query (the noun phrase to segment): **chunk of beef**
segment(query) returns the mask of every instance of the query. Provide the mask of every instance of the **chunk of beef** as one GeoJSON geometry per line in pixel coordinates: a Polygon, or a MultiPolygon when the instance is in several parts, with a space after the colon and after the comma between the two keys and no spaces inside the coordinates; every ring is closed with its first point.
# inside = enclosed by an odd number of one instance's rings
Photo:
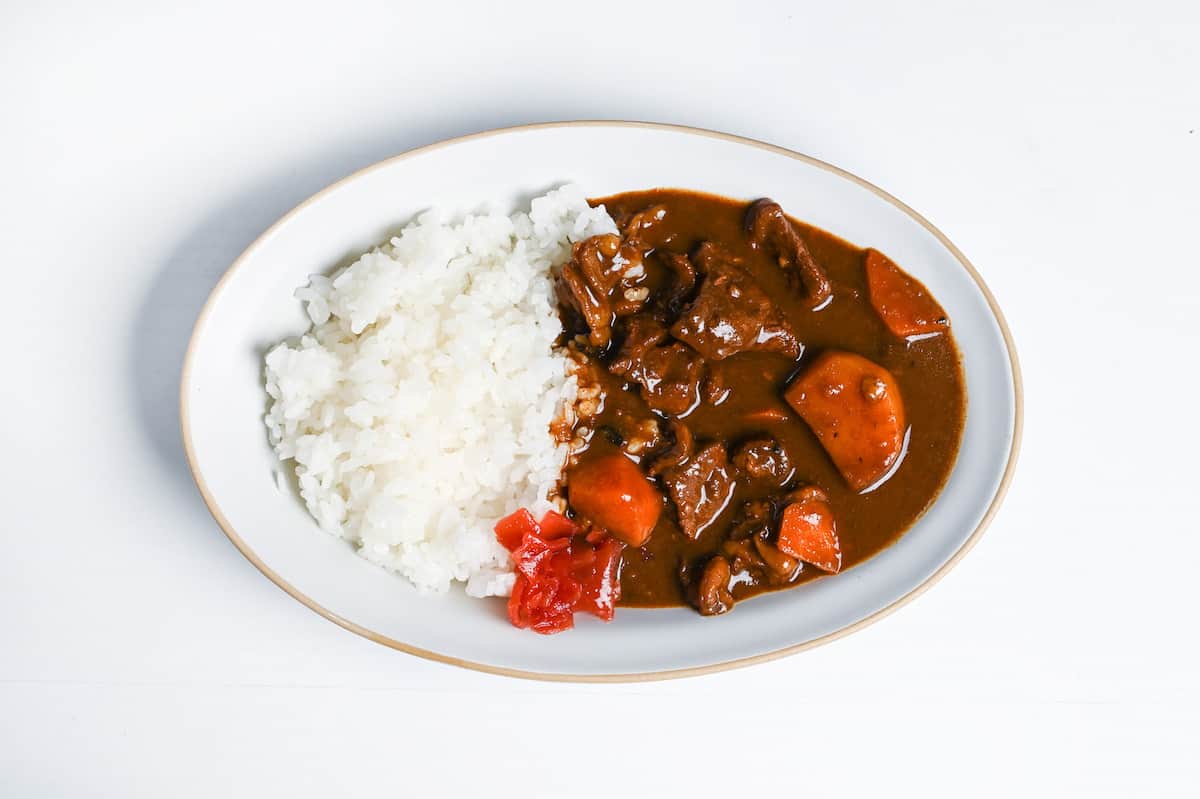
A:
{"type": "Polygon", "coordinates": [[[682,344],[676,343],[666,347],[656,347],[647,352],[632,376],[640,384],[642,397],[651,408],[674,415],[683,415],[699,403],[699,386],[703,377],[705,364],[694,351],[682,344]]]}
{"type": "Polygon", "coordinates": [[[662,444],[662,434],[656,417],[637,415],[618,407],[610,417],[611,424],[600,425],[595,431],[611,443],[631,455],[640,456],[662,444]]]}
{"type": "Polygon", "coordinates": [[[560,275],[560,285],[565,286],[570,305],[581,315],[588,329],[588,339],[593,346],[602,347],[608,343],[611,334],[612,308],[606,293],[596,293],[583,276],[582,270],[572,261],[564,266],[560,275]]]}
{"type": "Polygon", "coordinates": [[[670,330],[674,337],[690,345],[708,359],[719,360],[741,352],[760,351],[779,353],[793,359],[799,357],[802,347],[784,316],[746,270],[736,263],[731,256],[710,243],[704,243],[698,249],[694,259],[705,274],[696,298],[684,311],[670,330]]]}
{"type": "MultiPolygon", "coordinates": [[[[781,585],[792,581],[800,572],[801,563],[798,559],[781,551],[768,541],[770,533],[769,527],[759,527],[752,535],[741,537],[732,537],[723,542],[721,552],[730,563],[732,572],[742,582],[752,585],[781,585]]],[[[765,506],[770,507],[770,502],[763,502],[765,506]]],[[[767,524],[771,523],[768,512],[767,524]]]]}
{"type": "Polygon", "coordinates": [[[609,294],[620,278],[622,272],[614,266],[614,257],[620,248],[620,240],[616,235],[596,235],[573,245],[571,261],[563,267],[560,277],[561,283],[566,286],[570,304],[582,315],[589,330],[589,342],[594,346],[601,347],[606,346],[610,338],[613,318],[613,309],[609,294]]]}
{"type": "Polygon", "coordinates": [[[580,314],[588,328],[588,343],[597,348],[606,347],[611,338],[614,318],[637,314],[649,300],[650,290],[639,284],[646,278],[643,260],[647,249],[636,241],[623,241],[614,234],[602,234],[580,241],[573,246],[571,260],[562,269],[559,280],[559,297],[580,314]]]}
{"type": "Polygon", "coordinates": [[[800,570],[801,562],[797,559],[781,551],[761,537],[756,537],[752,539],[759,556],[769,575],[769,580],[775,584],[789,582],[794,579],[800,570]]]}
{"type": "Polygon", "coordinates": [[[732,573],[741,574],[751,582],[757,583],[766,570],[764,563],[752,544],[750,539],[730,539],[723,542],[721,546],[722,553],[730,563],[732,573]]]}
{"type": "Polygon", "coordinates": [[[727,379],[722,362],[715,362],[709,365],[707,376],[701,388],[702,398],[707,404],[718,406],[724,403],[732,393],[732,387],[727,379]]]}
{"type": "Polygon", "coordinates": [[[698,451],[685,463],[667,470],[663,475],[669,494],[676,507],[680,528],[689,538],[696,539],[716,518],[728,503],[734,490],[735,482],[729,466],[726,451],[722,444],[714,442],[707,445],[698,451]]]}
{"type": "Polygon", "coordinates": [[[639,241],[665,219],[667,214],[667,207],[661,204],[656,204],[645,208],[617,220],[623,237],[633,241],[639,241]]]}
{"type": "Polygon", "coordinates": [[[648,250],[647,246],[636,240],[625,240],[620,246],[613,260],[614,268],[618,273],[618,284],[611,293],[614,304],[614,311],[617,317],[627,317],[639,313],[646,305],[650,297],[650,289],[639,284],[645,281],[645,270],[644,261],[648,250]]]}
{"type": "Polygon", "coordinates": [[[720,615],[732,609],[734,600],[728,586],[732,575],[729,562],[723,556],[717,555],[708,561],[696,588],[695,604],[701,615],[720,615]]]}
{"type": "Polygon", "coordinates": [[[754,480],[758,480],[781,486],[787,483],[794,471],[786,451],[782,447],[777,440],[767,437],[760,437],[745,441],[736,448],[732,456],[733,463],[742,473],[754,480]]]}
{"type": "Polygon", "coordinates": [[[624,378],[631,379],[630,375],[636,371],[646,353],[667,338],[668,332],[664,325],[654,317],[647,314],[639,314],[624,321],[622,325],[623,339],[617,354],[608,367],[610,372],[624,378]]]}
{"type": "Polygon", "coordinates": [[[648,471],[652,476],[656,476],[681,465],[691,458],[694,448],[694,440],[690,429],[681,421],[674,419],[668,419],[668,425],[673,441],[671,448],[656,457],[650,465],[648,471]]]}
{"type": "Polygon", "coordinates": [[[665,297],[665,305],[669,312],[675,312],[682,307],[693,290],[697,279],[696,270],[691,261],[686,255],[669,252],[661,252],[660,258],[674,275],[674,279],[665,297]]]}
{"type": "Polygon", "coordinates": [[[749,500],[743,504],[734,518],[730,533],[730,539],[742,539],[769,534],[772,528],[774,511],[774,504],[768,499],[749,500]]]}
{"type": "Polygon", "coordinates": [[[745,221],[747,235],[751,248],[762,250],[775,258],[793,286],[804,293],[812,306],[819,306],[828,299],[832,290],[828,276],[813,258],[802,238],[787,218],[780,206],[772,200],[765,198],[754,203],[747,213],[745,221]]]}
{"type": "Polygon", "coordinates": [[[694,407],[699,401],[700,384],[704,375],[705,363],[695,352],[682,344],[676,343],[666,346],[655,346],[666,337],[666,330],[655,319],[639,313],[626,326],[626,335],[621,348],[609,367],[614,374],[639,384],[642,397],[651,408],[675,415],[682,415],[694,407]]]}

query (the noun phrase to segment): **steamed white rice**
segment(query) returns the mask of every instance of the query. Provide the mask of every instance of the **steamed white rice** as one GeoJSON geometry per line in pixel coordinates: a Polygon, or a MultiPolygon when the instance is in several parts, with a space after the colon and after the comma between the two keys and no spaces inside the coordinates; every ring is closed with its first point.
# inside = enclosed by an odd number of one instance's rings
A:
{"type": "Polygon", "coordinates": [[[464,581],[469,595],[509,594],[513,580],[508,554],[493,538],[494,522],[518,508],[528,507],[537,515],[550,507],[547,497],[559,479],[566,453],[552,438],[547,427],[574,393],[574,379],[565,377],[566,360],[551,347],[561,330],[555,311],[550,270],[567,259],[571,242],[617,229],[603,208],[590,209],[579,187],[567,186],[533,200],[528,213],[473,215],[452,224],[436,211],[426,212],[394,238],[330,277],[314,276],[297,293],[314,325],[298,341],[280,343],[266,355],[266,388],[272,399],[265,423],[279,459],[294,462],[302,497],[320,527],[353,543],[363,557],[405,576],[422,589],[444,590],[454,581],[464,581]]]}

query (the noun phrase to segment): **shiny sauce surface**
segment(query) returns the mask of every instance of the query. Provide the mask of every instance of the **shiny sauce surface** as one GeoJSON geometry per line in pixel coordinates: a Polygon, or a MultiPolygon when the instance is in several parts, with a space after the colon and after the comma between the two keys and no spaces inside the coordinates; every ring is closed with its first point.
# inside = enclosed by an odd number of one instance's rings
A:
{"type": "MultiPolygon", "coordinates": [[[[790,288],[786,276],[769,254],[751,247],[744,228],[748,202],[680,190],[652,190],[597,199],[618,221],[652,205],[666,209],[661,221],[643,234],[653,251],[645,261],[645,285],[652,291],[662,291],[672,278],[660,259],[667,253],[688,254],[703,242],[714,242],[735,256],[786,317],[803,348],[798,358],[763,352],[741,352],[712,365],[729,391],[719,404],[701,402],[681,417],[697,441],[720,441],[731,449],[750,438],[769,436],[785,450],[793,472],[792,483],[820,486],[836,514],[844,570],[881,551],[904,533],[935,499],[953,467],[962,431],[966,400],[959,354],[950,331],[909,341],[890,332],[870,302],[864,270],[864,249],[795,219],[790,220],[832,285],[832,298],[815,310],[790,288]],[[859,492],[850,487],[810,428],[781,398],[786,386],[821,352],[832,349],[857,353],[889,370],[901,389],[908,428],[906,450],[890,476],[871,491],[859,492]]],[[[720,551],[731,534],[738,511],[747,501],[764,498],[780,490],[739,479],[724,509],[693,540],[684,534],[669,501],[645,545],[624,549],[620,574],[621,605],[651,607],[689,604],[688,586],[704,563],[720,551]]],[[[603,389],[603,405],[576,460],[582,462],[619,451],[621,437],[613,433],[631,418],[661,418],[626,381],[600,368],[596,378],[603,389]]],[[[730,589],[735,599],[807,581],[824,573],[805,563],[787,585],[755,580],[752,575],[734,575],[730,589]]],[[[580,333],[579,320],[563,312],[568,337],[580,333]]],[[[596,354],[602,364],[611,352],[596,354]]]]}

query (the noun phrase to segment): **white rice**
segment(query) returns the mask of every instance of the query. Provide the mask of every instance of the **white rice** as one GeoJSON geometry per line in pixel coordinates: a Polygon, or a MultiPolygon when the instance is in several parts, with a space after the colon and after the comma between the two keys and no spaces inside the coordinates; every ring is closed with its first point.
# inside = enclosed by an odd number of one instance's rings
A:
{"type": "Polygon", "coordinates": [[[435,211],[425,213],[388,242],[330,277],[312,276],[308,285],[296,291],[314,325],[297,341],[278,344],[266,355],[266,388],[273,400],[265,420],[278,458],[293,461],[303,500],[322,528],[355,544],[362,557],[404,575],[421,589],[444,590],[454,581],[462,581],[473,596],[508,594],[514,581],[507,552],[493,539],[495,521],[523,506],[538,514],[550,507],[547,497],[561,475],[566,450],[554,443],[547,426],[574,395],[574,379],[565,377],[566,359],[551,348],[561,329],[555,311],[551,269],[568,259],[571,242],[616,229],[604,208],[590,209],[580,188],[567,186],[533,200],[528,213],[478,215],[450,225],[435,211]]]}

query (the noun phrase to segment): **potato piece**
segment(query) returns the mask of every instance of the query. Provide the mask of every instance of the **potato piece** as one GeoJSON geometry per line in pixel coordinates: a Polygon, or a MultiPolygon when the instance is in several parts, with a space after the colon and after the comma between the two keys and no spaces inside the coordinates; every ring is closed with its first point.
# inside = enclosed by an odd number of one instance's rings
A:
{"type": "Polygon", "coordinates": [[[899,268],[896,264],[879,251],[868,248],[865,257],[865,268],[870,300],[877,313],[892,333],[901,338],[941,332],[949,329],[949,321],[946,313],[922,284],[899,268]]]}
{"type": "Polygon", "coordinates": [[[784,398],[813,431],[850,486],[861,492],[884,477],[901,456],[906,426],[904,407],[897,381],[886,369],[859,355],[840,351],[828,351],[819,356],[785,391],[784,398]]]}

